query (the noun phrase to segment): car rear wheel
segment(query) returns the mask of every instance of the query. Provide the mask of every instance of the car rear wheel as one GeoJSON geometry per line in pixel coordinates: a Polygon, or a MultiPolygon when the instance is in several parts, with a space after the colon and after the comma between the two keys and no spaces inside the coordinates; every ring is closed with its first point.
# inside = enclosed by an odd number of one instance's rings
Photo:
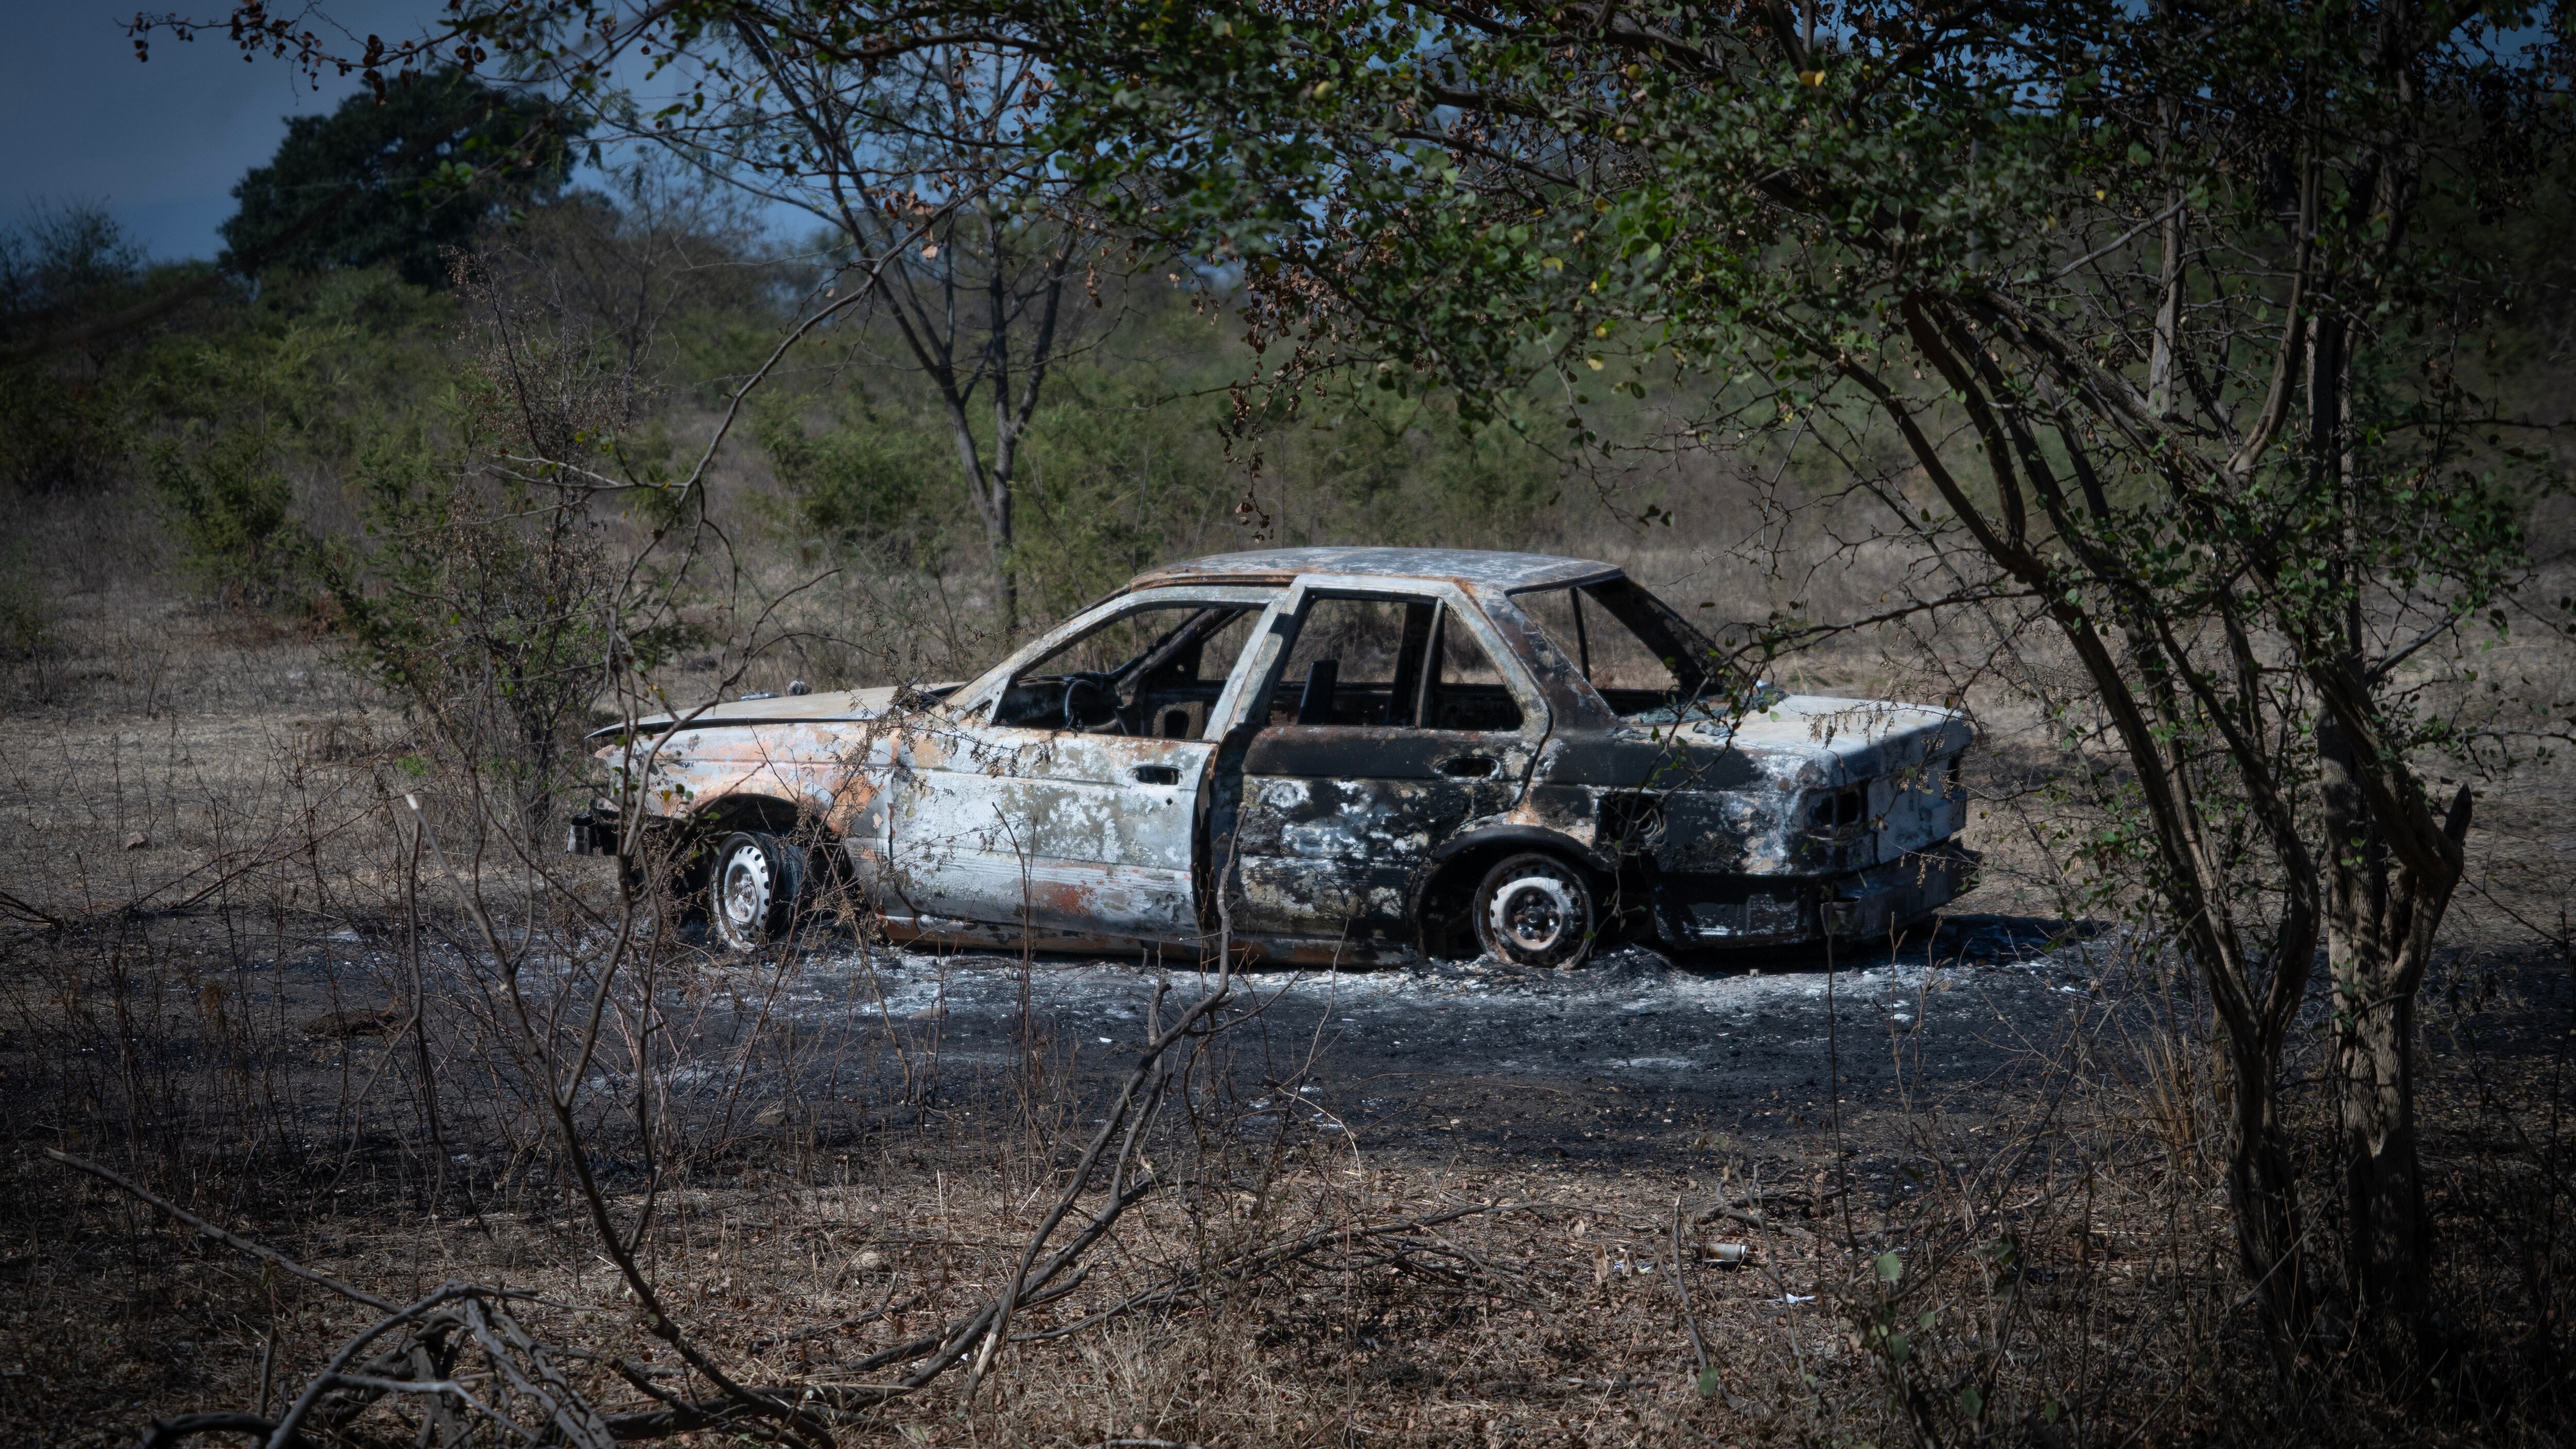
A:
{"type": "Polygon", "coordinates": [[[789,932],[804,884],[804,851],[768,833],[755,831],[730,834],[719,845],[714,864],[710,898],[710,926],[715,937],[724,947],[743,951],[757,949],[782,938],[789,932]]]}
{"type": "Polygon", "coordinates": [[[1508,857],[1484,876],[1472,902],[1472,917],[1481,946],[1494,957],[1523,967],[1561,969],[1578,965],[1588,956],[1596,940],[1596,917],[1591,886],[1581,871],[1551,856],[1532,853],[1508,857]]]}

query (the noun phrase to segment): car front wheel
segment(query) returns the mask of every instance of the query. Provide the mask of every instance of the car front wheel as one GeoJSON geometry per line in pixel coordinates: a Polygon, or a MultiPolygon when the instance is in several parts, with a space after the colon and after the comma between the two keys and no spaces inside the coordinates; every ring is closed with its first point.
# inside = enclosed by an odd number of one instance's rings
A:
{"type": "Polygon", "coordinates": [[[786,936],[803,890],[804,851],[766,832],[736,832],[720,843],[714,864],[710,901],[710,926],[719,943],[733,950],[752,951],[786,936]]]}
{"type": "Polygon", "coordinates": [[[1483,949],[1500,960],[1527,967],[1555,970],[1575,966],[1587,957],[1597,937],[1591,885],[1581,872],[1550,855],[1522,854],[1503,860],[1484,876],[1473,901],[1473,921],[1483,949]]]}

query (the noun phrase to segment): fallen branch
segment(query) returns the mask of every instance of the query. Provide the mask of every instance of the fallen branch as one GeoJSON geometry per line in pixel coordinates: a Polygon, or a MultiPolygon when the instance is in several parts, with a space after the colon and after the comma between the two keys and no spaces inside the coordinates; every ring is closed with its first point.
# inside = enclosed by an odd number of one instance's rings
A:
{"type": "Polygon", "coordinates": [[[1761,1212],[1729,1205],[1721,1201],[1703,1209],[1692,1218],[1692,1226],[1703,1226],[1713,1221],[1724,1219],[1757,1228],[1771,1227],[1761,1212]]]}
{"type": "MultiPolygon", "coordinates": [[[[1215,1272],[1204,1275],[1196,1269],[1186,1269],[1130,1297],[1070,1324],[1013,1336],[1012,1342],[1035,1342],[1064,1337],[1143,1309],[1166,1306],[1195,1294],[1210,1280],[1238,1284],[1276,1271],[1328,1247],[1389,1240],[1466,1217],[1498,1213],[1556,1208],[1562,1205],[1537,1202],[1506,1202],[1474,1205],[1356,1230],[1342,1227],[1321,1228],[1286,1243],[1273,1245],[1219,1264],[1215,1272]]],[[[1444,1251],[1458,1257],[1469,1256],[1444,1244],[1426,1244],[1336,1267],[1356,1271],[1405,1259],[1420,1251],[1444,1251]]],[[[1487,1290],[1497,1297],[1510,1297],[1498,1290],[1487,1290]]],[[[1490,1271],[1477,1264],[1479,1272],[1490,1271]]]]}

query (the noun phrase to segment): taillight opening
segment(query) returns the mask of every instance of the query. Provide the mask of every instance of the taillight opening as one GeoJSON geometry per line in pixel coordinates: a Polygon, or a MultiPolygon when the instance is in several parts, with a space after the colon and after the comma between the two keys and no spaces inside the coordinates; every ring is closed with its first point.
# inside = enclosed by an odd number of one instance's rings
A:
{"type": "Polygon", "coordinates": [[[1866,793],[1863,787],[1855,786],[1815,798],[1809,808],[1810,828],[1820,832],[1836,831],[1858,824],[1864,816],[1866,808],[1866,793]]]}

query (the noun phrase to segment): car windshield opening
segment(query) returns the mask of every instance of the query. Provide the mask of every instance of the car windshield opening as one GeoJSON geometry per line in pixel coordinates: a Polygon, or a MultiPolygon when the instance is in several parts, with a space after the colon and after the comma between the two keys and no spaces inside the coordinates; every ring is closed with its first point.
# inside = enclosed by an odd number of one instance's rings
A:
{"type": "Polygon", "coordinates": [[[1622,718],[1644,723],[1673,723],[1686,716],[1721,719],[1742,705],[1748,682],[1723,659],[1716,645],[1646,589],[1626,577],[1600,583],[1514,593],[1513,601],[1622,718]]]}

